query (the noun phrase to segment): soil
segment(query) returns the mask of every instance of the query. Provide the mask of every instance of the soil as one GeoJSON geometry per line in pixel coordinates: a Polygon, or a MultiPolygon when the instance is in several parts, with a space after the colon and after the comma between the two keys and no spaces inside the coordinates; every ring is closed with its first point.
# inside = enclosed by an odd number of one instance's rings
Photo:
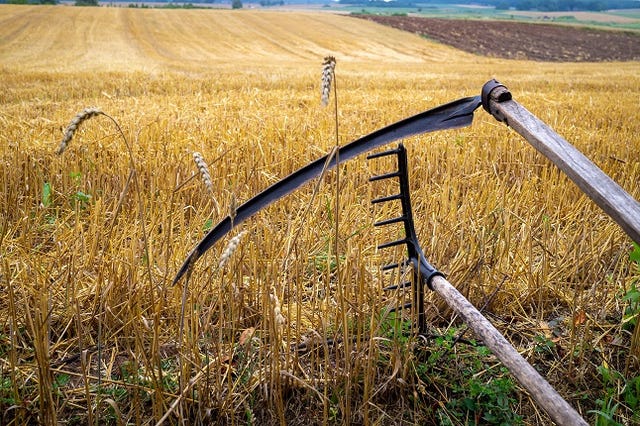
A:
{"type": "Polygon", "coordinates": [[[360,15],[353,16],[414,33],[474,54],[509,59],[525,59],[538,61],[567,62],[640,61],[640,33],[610,30],[601,30],[552,24],[544,24],[502,21],[459,20],[402,16],[360,15]]]}

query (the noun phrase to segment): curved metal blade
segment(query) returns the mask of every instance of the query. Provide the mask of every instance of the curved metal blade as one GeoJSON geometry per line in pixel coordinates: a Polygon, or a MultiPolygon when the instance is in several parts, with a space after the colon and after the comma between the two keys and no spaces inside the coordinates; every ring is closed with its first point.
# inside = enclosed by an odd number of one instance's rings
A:
{"type": "MultiPolygon", "coordinates": [[[[426,111],[402,120],[376,131],[339,148],[337,156],[333,155],[327,166],[328,170],[336,166],[336,156],[342,163],[366,152],[399,139],[427,132],[464,127],[470,125],[473,119],[473,113],[481,104],[481,96],[460,99],[426,111]]],[[[322,173],[329,156],[327,155],[314,161],[272,185],[237,208],[236,215],[233,221],[233,225],[240,224],[264,208],[283,197],[322,173]]],[[[228,216],[210,230],[207,234],[190,253],[174,279],[173,284],[177,283],[198,258],[232,229],[232,219],[228,216]]]]}

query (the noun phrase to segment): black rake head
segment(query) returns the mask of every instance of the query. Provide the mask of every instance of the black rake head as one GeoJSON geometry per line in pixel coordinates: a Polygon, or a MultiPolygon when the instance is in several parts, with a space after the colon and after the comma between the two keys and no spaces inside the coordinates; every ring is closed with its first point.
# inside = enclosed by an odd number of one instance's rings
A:
{"type": "Polygon", "coordinates": [[[398,193],[372,200],[372,204],[392,202],[399,199],[401,206],[401,212],[399,216],[373,223],[376,227],[393,225],[402,223],[405,236],[403,238],[387,242],[379,245],[377,249],[381,249],[403,245],[407,248],[407,259],[402,262],[389,264],[382,267],[383,272],[412,265],[413,277],[411,281],[385,287],[385,291],[397,290],[412,287],[413,293],[413,302],[406,303],[392,310],[412,308],[416,316],[418,329],[421,333],[426,332],[426,323],[424,307],[424,288],[425,284],[429,287],[432,278],[437,275],[444,276],[429,263],[424,255],[417,238],[412,211],[409,184],[407,152],[403,145],[399,144],[397,148],[369,155],[367,159],[372,159],[395,155],[397,159],[397,171],[371,177],[369,181],[398,180],[398,193]]]}

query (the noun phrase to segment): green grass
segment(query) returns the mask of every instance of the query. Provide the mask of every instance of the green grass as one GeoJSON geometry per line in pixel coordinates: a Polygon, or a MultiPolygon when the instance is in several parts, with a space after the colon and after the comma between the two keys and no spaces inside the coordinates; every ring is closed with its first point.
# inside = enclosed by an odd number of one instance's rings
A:
{"type": "Polygon", "coordinates": [[[487,348],[481,345],[456,343],[457,337],[462,331],[457,328],[451,328],[442,336],[435,338],[432,344],[422,349],[423,359],[418,356],[415,367],[418,375],[432,391],[447,395],[447,403],[436,409],[435,415],[441,425],[475,424],[494,425],[522,425],[522,417],[516,413],[517,397],[516,386],[507,369],[501,366],[487,348]]]}
{"type": "Polygon", "coordinates": [[[627,9],[623,10],[617,10],[607,11],[607,14],[609,14],[617,16],[621,16],[631,18],[640,19],[640,9],[627,9]]]}
{"type": "Polygon", "coordinates": [[[481,19],[485,18],[500,19],[504,19],[504,16],[501,17],[501,11],[497,11],[492,8],[475,8],[446,4],[430,4],[428,5],[420,5],[411,8],[405,7],[364,7],[360,6],[346,7],[342,9],[353,13],[362,13],[388,15],[401,14],[409,14],[427,17],[454,18],[467,19],[481,19]]]}

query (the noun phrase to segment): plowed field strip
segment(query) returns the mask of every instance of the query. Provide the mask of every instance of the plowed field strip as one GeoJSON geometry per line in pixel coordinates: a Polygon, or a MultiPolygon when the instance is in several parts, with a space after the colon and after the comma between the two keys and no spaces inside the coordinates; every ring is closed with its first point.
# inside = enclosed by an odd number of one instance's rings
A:
{"type": "Polygon", "coordinates": [[[566,62],[635,61],[640,60],[640,33],[582,28],[550,24],[534,24],[518,22],[496,21],[461,20],[395,16],[358,15],[357,17],[417,34],[474,54],[511,59],[527,59],[539,61],[566,62]]]}

